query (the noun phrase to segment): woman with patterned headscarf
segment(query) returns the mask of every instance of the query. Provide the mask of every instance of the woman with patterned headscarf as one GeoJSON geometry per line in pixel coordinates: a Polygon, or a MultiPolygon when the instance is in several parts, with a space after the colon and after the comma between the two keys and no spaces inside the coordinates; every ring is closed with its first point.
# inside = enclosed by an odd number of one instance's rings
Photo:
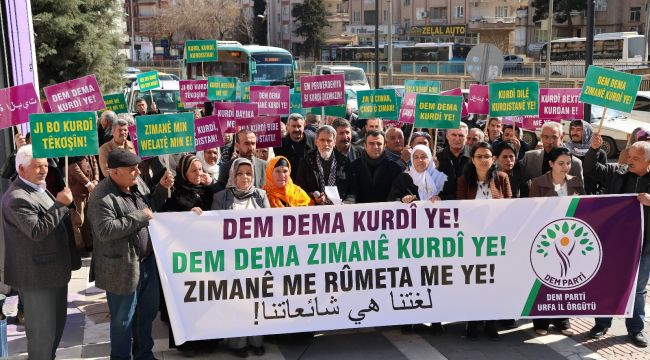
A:
{"type": "Polygon", "coordinates": [[[173,190],[171,196],[167,201],[161,212],[186,211],[192,211],[200,214],[202,211],[210,209],[212,202],[213,195],[224,188],[203,170],[202,162],[194,155],[188,154],[180,157],[176,167],[176,175],[173,190]]]}
{"type": "MultiPolygon", "coordinates": [[[[568,149],[572,156],[584,161],[587,152],[590,148],[592,139],[594,132],[592,127],[589,123],[582,120],[574,120],[570,122],[569,132],[570,140],[563,145],[568,149]]],[[[587,195],[596,195],[604,192],[604,188],[591,178],[585,176],[584,181],[584,188],[587,195]]],[[[607,164],[607,156],[604,150],[599,149],[597,153],[597,161],[603,165],[607,164]]]]}
{"type": "Polygon", "coordinates": [[[291,166],[288,160],[282,156],[277,156],[269,161],[266,170],[266,181],[264,187],[268,197],[270,205],[274,208],[279,207],[292,207],[313,205],[315,203],[300,186],[294,184],[290,176],[291,170],[291,166]]]}

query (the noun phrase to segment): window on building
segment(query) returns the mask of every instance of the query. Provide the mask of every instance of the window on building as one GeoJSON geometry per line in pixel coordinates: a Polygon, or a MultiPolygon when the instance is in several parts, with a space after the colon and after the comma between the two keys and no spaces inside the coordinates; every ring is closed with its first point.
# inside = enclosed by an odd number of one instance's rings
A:
{"type": "Polygon", "coordinates": [[[283,11],[284,15],[289,15],[289,6],[285,6],[284,8],[283,6],[283,11]]]}
{"type": "Polygon", "coordinates": [[[288,24],[283,24],[282,27],[282,32],[285,34],[289,34],[289,29],[288,24]]]}
{"type": "Polygon", "coordinates": [[[595,11],[607,11],[607,0],[596,0],[595,7],[595,11]]]}
{"type": "Polygon", "coordinates": [[[456,6],[454,9],[454,18],[457,19],[463,19],[464,17],[464,6],[456,6]]]}
{"type": "Polygon", "coordinates": [[[385,10],[383,12],[383,22],[386,23],[388,16],[388,12],[389,11],[385,10]]]}
{"type": "Polygon", "coordinates": [[[597,27],[594,29],[594,33],[595,35],[600,34],[604,32],[604,29],[599,27],[597,27]]]}
{"type": "Polygon", "coordinates": [[[353,12],[353,22],[360,22],[361,20],[360,12],[353,12]]]}
{"type": "Polygon", "coordinates": [[[445,7],[432,7],[429,16],[430,19],[446,19],[447,17],[447,8],[445,7]]]}
{"type": "Polygon", "coordinates": [[[548,35],[548,31],[545,29],[535,29],[535,42],[546,42],[548,38],[547,33],[548,35]]]}
{"type": "Polygon", "coordinates": [[[499,6],[495,7],[495,16],[498,17],[508,17],[508,13],[509,7],[507,6],[499,6]]]}
{"type": "Polygon", "coordinates": [[[635,22],[636,22],[640,21],[641,13],[641,7],[631,7],[630,10],[630,21],[635,22]]]}
{"type": "Polygon", "coordinates": [[[377,22],[377,12],[374,10],[366,10],[368,11],[364,11],[364,25],[375,25],[377,22]]]}
{"type": "Polygon", "coordinates": [[[411,3],[411,1],[409,0],[404,0],[404,4],[405,6],[409,6],[411,3]]]}

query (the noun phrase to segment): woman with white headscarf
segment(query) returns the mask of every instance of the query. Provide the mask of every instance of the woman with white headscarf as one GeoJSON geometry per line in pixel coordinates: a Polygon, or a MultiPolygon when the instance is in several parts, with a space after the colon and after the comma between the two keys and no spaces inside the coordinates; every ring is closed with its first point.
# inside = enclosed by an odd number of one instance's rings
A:
{"type": "Polygon", "coordinates": [[[447,179],[446,175],[436,169],[431,151],[426,145],[416,145],[411,152],[411,167],[406,171],[398,176],[394,181],[387,200],[390,201],[398,200],[404,203],[408,203],[419,200],[440,200],[438,194],[442,191],[444,183],[447,179]]]}
{"type": "Polygon", "coordinates": [[[215,183],[218,179],[219,175],[220,148],[209,148],[202,151],[197,151],[196,156],[201,163],[203,172],[207,173],[213,180],[215,183]]]}

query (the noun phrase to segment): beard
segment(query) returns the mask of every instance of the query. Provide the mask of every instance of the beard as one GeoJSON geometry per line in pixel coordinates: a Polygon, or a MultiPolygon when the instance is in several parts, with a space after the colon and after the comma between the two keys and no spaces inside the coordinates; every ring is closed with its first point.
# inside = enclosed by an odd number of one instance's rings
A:
{"type": "Polygon", "coordinates": [[[333,151],[333,149],[329,149],[324,151],[318,150],[318,152],[322,159],[327,160],[329,160],[332,155],[333,151]]]}

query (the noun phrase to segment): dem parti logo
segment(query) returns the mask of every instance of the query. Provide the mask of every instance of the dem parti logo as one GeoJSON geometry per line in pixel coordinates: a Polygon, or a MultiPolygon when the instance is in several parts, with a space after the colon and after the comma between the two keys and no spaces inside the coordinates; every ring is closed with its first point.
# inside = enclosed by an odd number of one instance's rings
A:
{"type": "Polygon", "coordinates": [[[536,236],[531,246],[530,255],[531,264],[536,275],[542,283],[554,289],[567,290],[579,287],[589,282],[598,271],[602,260],[602,249],[600,241],[593,229],[587,223],[575,218],[562,218],[554,221],[546,225],[536,236]]]}

